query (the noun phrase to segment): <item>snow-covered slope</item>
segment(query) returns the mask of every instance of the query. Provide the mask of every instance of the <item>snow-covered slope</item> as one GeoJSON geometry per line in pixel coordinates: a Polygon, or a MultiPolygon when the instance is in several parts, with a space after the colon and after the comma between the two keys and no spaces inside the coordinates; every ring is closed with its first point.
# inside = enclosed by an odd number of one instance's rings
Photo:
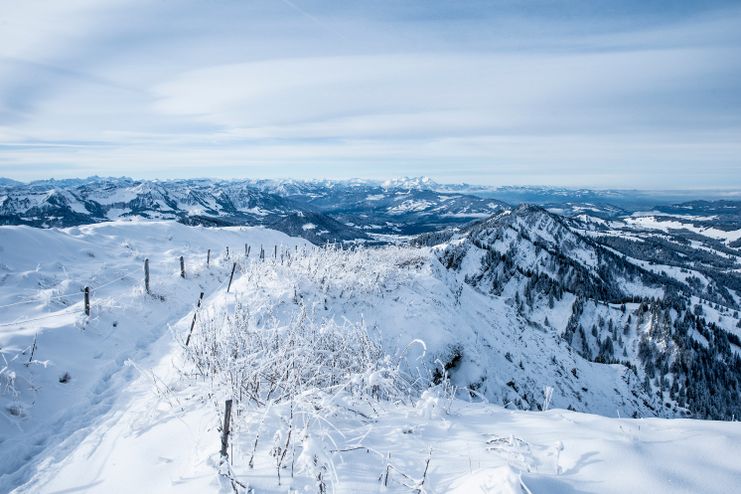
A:
{"type": "Polygon", "coordinates": [[[628,416],[673,416],[695,413],[698,389],[684,379],[682,364],[707,376],[723,375],[729,388],[715,397],[724,417],[734,377],[720,334],[703,318],[695,316],[692,333],[682,333],[683,309],[670,311],[667,327],[663,305],[649,297],[656,276],[638,267],[610,266],[621,259],[542,209],[523,208],[486,221],[434,247],[392,247],[346,250],[323,248],[263,228],[194,228],[173,222],[115,222],[64,229],[0,227],[0,344],[2,351],[0,490],[23,492],[212,492],[245,492],[247,484],[261,492],[329,488],[342,492],[421,489],[427,492],[611,492],[727,492],[741,477],[741,469],[731,459],[738,455],[741,436],[737,423],[617,419],[628,416]],[[227,397],[235,401],[227,463],[219,454],[219,426],[227,397]],[[633,291],[629,281],[645,290],[635,303],[607,303],[592,295],[621,296],[633,291]],[[91,286],[91,316],[83,315],[81,287],[91,286]],[[152,295],[143,290],[143,259],[149,258],[152,295]],[[206,293],[186,348],[199,292],[206,293]],[[607,335],[624,338],[607,352],[607,335]],[[710,463],[699,458],[713,452],[720,457],[710,463]],[[180,276],[179,256],[185,259],[185,279],[180,276]],[[547,413],[515,411],[557,408],[547,413]],[[563,285],[544,279],[561,275],[563,285]],[[236,277],[226,293],[234,263],[236,277]],[[683,337],[698,343],[683,348],[683,337]],[[613,475],[626,468],[635,475],[613,475]],[[565,408],[604,416],[582,415],[565,408]]]}
{"type": "MultiPolygon", "coordinates": [[[[543,412],[510,411],[495,405],[454,401],[447,412],[425,402],[380,409],[372,421],[334,417],[323,433],[329,444],[310,443],[300,438],[296,458],[306,449],[313,452],[333,451],[322,456],[331,462],[332,471],[327,480],[328,492],[342,493],[375,492],[409,493],[424,477],[423,492],[465,494],[545,494],[650,492],[657,494],[724,494],[735,491],[741,476],[736,459],[741,451],[741,430],[739,423],[656,419],[612,419],[562,410],[543,412]]],[[[152,381],[142,376],[132,387],[133,402],[127,402],[127,412],[109,415],[74,449],[61,465],[50,465],[33,483],[16,491],[46,494],[65,492],[161,492],[190,494],[247,492],[241,485],[263,493],[319,492],[310,468],[297,461],[291,475],[291,451],[279,485],[272,448],[286,438],[269,434],[280,427],[282,409],[275,407],[267,414],[256,411],[240,415],[239,430],[232,435],[230,474],[235,482],[218,474],[220,408],[212,404],[188,403],[181,392],[162,398],[153,393],[152,381]],[[168,402],[176,397],[185,405],[179,409],[168,402]],[[257,430],[263,433],[254,449],[257,430]],[[254,450],[253,466],[248,465],[254,450]]],[[[157,376],[168,376],[165,362],[154,370],[157,376]]]]}
{"type": "MultiPolygon", "coordinates": [[[[544,328],[548,334],[556,335],[587,360],[603,363],[621,364],[635,371],[647,395],[642,398],[646,406],[658,415],[692,413],[700,417],[730,419],[740,413],[741,370],[738,303],[734,295],[739,288],[738,274],[731,269],[738,260],[733,255],[723,261],[727,271],[702,271],[713,277],[702,290],[703,282],[689,271],[662,269],[639,261],[593,238],[591,230],[579,231],[572,222],[536,206],[525,205],[447,235],[431,234],[418,239],[419,244],[434,245],[442,263],[473,287],[495,299],[503,299],[527,322],[544,328]]],[[[699,263],[691,262],[687,266],[699,269],[699,263]]],[[[623,245],[615,245],[628,253],[623,245]]]]}
{"type": "Polygon", "coordinates": [[[162,336],[169,337],[167,325],[190,313],[201,290],[212,296],[225,289],[231,266],[225,249],[243,256],[246,243],[254,256],[263,244],[272,256],[274,244],[286,249],[306,243],[272,230],[244,227],[221,229],[189,227],[173,222],[117,222],[76,227],[63,230],[22,227],[0,227],[0,350],[3,359],[0,365],[0,404],[4,419],[0,424],[0,492],[28,478],[34,468],[42,468],[38,455],[53,447],[58,460],[79,441],[98,417],[111,411],[115,399],[138,373],[125,362],[146,360],[153,346],[162,336]],[[84,316],[82,289],[85,285],[91,288],[91,316],[84,316]],[[144,293],[144,258],[149,259],[151,296],[144,293]],[[185,280],[180,277],[179,256],[185,259],[185,280]],[[208,248],[213,253],[207,267],[208,248]]]}

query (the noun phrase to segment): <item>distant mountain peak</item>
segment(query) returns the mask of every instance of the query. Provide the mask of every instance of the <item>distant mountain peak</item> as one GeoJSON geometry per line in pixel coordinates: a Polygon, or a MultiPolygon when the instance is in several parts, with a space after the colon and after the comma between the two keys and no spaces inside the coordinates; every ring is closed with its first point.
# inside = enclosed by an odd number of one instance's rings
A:
{"type": "Polygon", "coordinates": [[[0,177],[0,187],[16,186],[23,185],[23,183],[6,177],[0,177]]]}
{"type": "Polygon", "coordinates": [[[399,188],[421,190],[436,190],[440,185],[427,176],[422,176],[420,177],[405,177],[392,179],[382,182],[382,186],[387,189],[394,188],[399,188]]]}

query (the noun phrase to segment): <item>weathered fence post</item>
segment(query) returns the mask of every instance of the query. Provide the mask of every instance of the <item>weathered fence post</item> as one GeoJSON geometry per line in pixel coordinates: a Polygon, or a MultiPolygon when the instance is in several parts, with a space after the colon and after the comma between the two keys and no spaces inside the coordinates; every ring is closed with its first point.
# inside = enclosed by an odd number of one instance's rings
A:
{"type": "Polygon", "coordinates": [[[225,410],[224,421],[222,430],[221,443],[221,457],[224,458],[228,457],[227,451],[228,449],[228,438],[230,431],[230,422],[232,406],[232,399],[225,400],[225,410]]]}
{"type": "Polygon", "coordinates": [[[150,289],[150,285],[149,264],[149,260],[147,257],[144,262],[144,279],[145,291],[147,294],[151,294],[150,289]]]}
{"type": "Polygon", "coordinates": [[[233,278],[237,263],[235,261],[233,264],[227,290],[227,293],[229,293],[233,278]]]}
{"type": "Polygon", "coordinates": [[[207,267],[211,266],[210,265],[210,263],[211,249],[208,249],[207,254],[207,267]]]}
{"type": "Polygon", "coordinates": [[[259,256],[261,261],[263,261],[265,257],[264,249],[261,243],[260,250],[260,256],[259,256]]]}
{"type": "Polygon", "coordinates": [[[189,333],[187,337],[185,345],[188,346],[191,338],[196,321],[198,310],[199,310],[204,296],[204,292],[200,292],[199,300],[198,300],[196,308],[192,321],[189,333]]]}
{"type": "Polygon", "coordinates": [[[248,257],[249,257],[250,251],[250,247],[249,245],[245,243],[245,256],[248,257]]]}
{"type": "Polygon", "coordinates": [[[27,368],[32,363],[37,347],[37,341],[38,333],[36,333],[34,337],[33,343],[28,362],[25,364],[27,368]]]}
{"type": "Polygon", "coordinates": [[[277,252],[278,248],[276,244],[274,247],[274,259],[277,259],[277,252]]]}
{"type": "Polygon", "coordinates": [[[181,278],[185,278],[185,270],[184,257],[182,256],[181,255],[179,259],[180,261],[180,274],[181,278]]]}
{"type": "Polygon", "coordinates": [[[90,288],[86,286],[85,288],[84,286],[84,311],[86,316],[90,316],[90,288]]]}

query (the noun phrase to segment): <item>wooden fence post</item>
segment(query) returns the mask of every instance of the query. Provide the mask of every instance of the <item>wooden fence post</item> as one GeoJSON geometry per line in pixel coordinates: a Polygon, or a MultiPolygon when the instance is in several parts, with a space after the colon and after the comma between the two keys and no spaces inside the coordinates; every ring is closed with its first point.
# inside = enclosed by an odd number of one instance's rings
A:
{"type": "Polygon", "coordinates": [[[34,337],[33,343],[28,362],[25,364],[27,368],[32,363],[37,347],[37,339],[38,333],[36,333],[34,337]]]}
{"type": "Polygon", "coordinates": [[[196,321],[198,310],[199,310],[204,296],[204,292],[200,292],[199,301],[198,299],[196,310],[195,310],[191,325],[190,330],[185,343],[186,348],[189,344],[196,321]]]}
{"type": "Polygon", "coordinates": [[[233,278],[237,263],[235,261],[233,264],[227,290],[227,293],[229,293],[233,278]]]}
{"type": "Polygon", "coordinates": [[[147,294],[151,294],[150,289],[150,285],[149,264],[149,260],[147,257],[144,262],[144,279],[145,291],[147,294]]]}
{"type": "Polygon", "coordinates": [[[232,399],[225,400],[225,410],[224,421],[222,430],[221,443],[221,457],[224,458],[228,457],[227,451],[228,449],[228,438],[230,431],[230,422],[232,406],[232,399]]]}
{"type": "Polygon", "coordinates": [[[90,315],[90,288],[86,286],[85,288],[84,286],[84,307],[85,315],[88,316],[90,315]]]}
{"type": "Polygon", "coordinates": [[[181,278],[185,278],[185,270],[184,257],[182,256],[181,255],[179,259],[180,261],[180,274],[181,278]]]}
{"type": "Polygon", "coordinates": [[[245,243],[245,256],[248,257],[249,257],[250,251],[250,247],[249,245],[245,243]]]}
{"type": "Polygon", "coordinates": [[[207,254],[207,267],[211,266],[210,265],[210,263],[211,249],[208,249],[207,254]]]}
{"type": "Polygon", "coordinates": [[[277,259],[277,252],[278,248],[277,245],[274,245],[274,259],[277,259]]]}

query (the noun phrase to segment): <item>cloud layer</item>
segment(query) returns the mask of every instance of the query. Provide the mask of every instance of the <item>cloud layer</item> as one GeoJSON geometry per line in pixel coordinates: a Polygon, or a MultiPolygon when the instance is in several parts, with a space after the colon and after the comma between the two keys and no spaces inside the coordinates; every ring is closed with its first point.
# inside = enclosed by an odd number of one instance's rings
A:
{"type": "Polygon", "coordinates": [[[510,2],[468,2],[461,8],[446,2],[333,3],[292,0],[264,2],[203,1],[169,2],[75,0],[68,2],[9,2],[0,12],[0,175],[21,179],[97,174],[148,177],[205,176],[379,177],[425,174],[444,181],[632,187],[741,187],[741,32],[741,10],[719,3],[696,9],[626,3],[618,10],[603,12],[586,3],[571,2],[554,9],[554,2],[533,3],[525,10],[510,2]]]}

